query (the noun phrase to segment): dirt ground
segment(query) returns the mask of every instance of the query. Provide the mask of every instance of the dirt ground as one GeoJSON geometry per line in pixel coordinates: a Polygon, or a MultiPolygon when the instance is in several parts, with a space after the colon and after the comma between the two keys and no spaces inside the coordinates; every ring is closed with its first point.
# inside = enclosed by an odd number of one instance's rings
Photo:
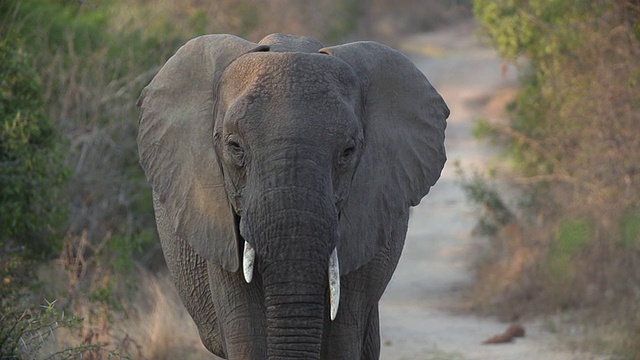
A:
{"type": "Polygon", "coordinates": [[[435,32],[416,35],[405,40],[400,47],[425,74],[446,100],[451,110],[446,133],[446,146],[449,159],[439,182],[413,211],[403,255],[392,280],[380,304],[382,360],[416,359],[491,359],[496,360],[519,359],[545,359],[550,360],[591,359],[595,357],[572,353],[564,348],[541,323],[525,323],[526,336],[507,344],[483,345],[483,341],[506,330],[509,325],[490,318],[481,318],[455,311],[461,301],[461,289],[472,280],[469,269],[475,245],[484,240],[472,237],[471,232],[476,220],[471,208],[457,182],[454,162],[458,161],[465,170],[487,166],[496,150],[472,137],[473,122],[478,119],[499,117],[503,102],[500,97],[514,87],[517,76],[516,70],[503,64],[495,52],[475,35],[476,26],[472,21],[435,32]]]}

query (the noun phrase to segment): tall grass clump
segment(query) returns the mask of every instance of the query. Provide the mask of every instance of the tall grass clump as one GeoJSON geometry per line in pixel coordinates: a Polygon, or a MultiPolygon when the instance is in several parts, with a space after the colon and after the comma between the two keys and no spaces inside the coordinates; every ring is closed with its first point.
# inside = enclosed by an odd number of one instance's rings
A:
{"type": "MultiPolygon", "coordinates": [[[[513,164],[512,181],[506,185],[522,194],[517,206],[510,208],[516,217],[506,224],[497,224],[490,246],[478,265],[477,305],[506,317],[573,312],[587,314],[591,320],[602,326],[615,325],[616,331],[610,342],[625,358],[637,358],[640,353],[640,224],[640,28],[640,4],[636,1],[570,0],[489,1],[479,0],[474,3],[475,13],[482,25],[484,34],[504,57],[520,65],[521,87],[515,101],[509,106],[511,121],[507,126],[485,122],[480,125],[485,135],[501,140],[507,149],[513,164]],[[507,282],[495,280],[508,274],[507,282]]],[[[479,184],[467,180],[464,185],[468,190],[479,184]]],[[[498,196],[504,198],[507,193],[498,191],[498,196]]]]}

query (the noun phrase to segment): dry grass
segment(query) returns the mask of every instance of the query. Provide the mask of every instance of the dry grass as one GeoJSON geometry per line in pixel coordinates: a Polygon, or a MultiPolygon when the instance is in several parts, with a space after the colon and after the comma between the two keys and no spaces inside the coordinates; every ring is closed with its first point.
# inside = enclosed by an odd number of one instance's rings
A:
{"type": "Polygon", "coordinates": [[[72,295],[71,310],[75,316],[84,319],[79,327],[57,329],[54,337],[40,352],[40,357],[45,358],[51,354],[66,348],[93,347],[81,353],[83,358],[100,359],[110,355],[138,359],[158,360],[163,359],[216,359],[201,343],[196,327],[179,299],[169,275],[165,272],[154,274],[141,268],[137,269],[135,284],[114,284],[115,278],[114,274],[92,277],[96,283],[95,288],[108,285],[117,304],[92,299],[79,293],[72,288],[73,281],[68,280],[74,276],[58,262],[44,266],[39,273],[40,280],[47,283],[46,290],[58,292],[67,291],[72,295]]]}
{"type": "Polygon", "coordinates": [[[134,302],[128,304],[125,313],[131,314],[125,319],[123,319],[120,328],[129,333],[131,337],[137,339],[144,345],[141,351],[141,357],[147,359],[217,359],[205,349],[199,338],[196,327],[183,306],[176,292],[173,284],[168,274],[153,275],[144,271],[139,277],[141,287],[134,302]]]}

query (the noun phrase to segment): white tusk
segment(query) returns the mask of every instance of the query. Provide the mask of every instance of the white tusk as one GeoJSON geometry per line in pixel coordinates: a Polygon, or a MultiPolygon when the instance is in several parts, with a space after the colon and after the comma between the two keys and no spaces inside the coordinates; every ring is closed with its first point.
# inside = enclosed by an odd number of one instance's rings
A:
{"type": "Polygon", "coordinates": [[[339,305],[340,297],[340,274],[338,257],[337,252],[337,248],[334,248],[329,260],[329,266],[328,275],[329,279],[330,299],[330,312],[331,320],[334,320],[336,317],[339,305]]]}
{"type": "Polygon", "coordinates": [[[251,283],[252,279],[254,263],[255,259],[255,251],[248,242],[245,241],[244,245],[243,260],[243,269],[244,277],[247,283],[251,283]]]}

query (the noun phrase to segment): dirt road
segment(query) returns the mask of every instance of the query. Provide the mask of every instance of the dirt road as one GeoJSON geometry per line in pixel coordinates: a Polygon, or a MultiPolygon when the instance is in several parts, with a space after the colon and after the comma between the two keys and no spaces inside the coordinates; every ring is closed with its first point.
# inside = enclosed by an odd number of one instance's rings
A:
{"type": "Polygon", "coordinates": [[[449,159],[441,178],[428,196],[413,211],[403,256],[380,304],[382,351],[383,360],[416,359],[536,359],[557,360],[584,359],[583,355],[572,354],[562,350],[555,338],[538,324],[525,324],[527,335],[512,343],[497,345],[481,345],[482,341],[505,330],[508,325],[491,319],[455,314],[449,310],[460,300],[459,290],[472,279],[468,270],[473,254],[473,244],[484,240],[472,237],[471,232],[476,220],[461,188],[457,185],[454,162],[458,160],[464,169],[486,166],[492,156],[492,149],[474,139],[471,133],[474,120],[493,115],[487,113],[486,101],[502,90],[514,85],[516,76],[514,68],[505,70],[495,52],[480,42],[475,34],[475,24],[470,22],[440,31],[409,37],[400,47],[424,73],[443,96],[452,111],[446,134],[446,145],[449,159]]]}

